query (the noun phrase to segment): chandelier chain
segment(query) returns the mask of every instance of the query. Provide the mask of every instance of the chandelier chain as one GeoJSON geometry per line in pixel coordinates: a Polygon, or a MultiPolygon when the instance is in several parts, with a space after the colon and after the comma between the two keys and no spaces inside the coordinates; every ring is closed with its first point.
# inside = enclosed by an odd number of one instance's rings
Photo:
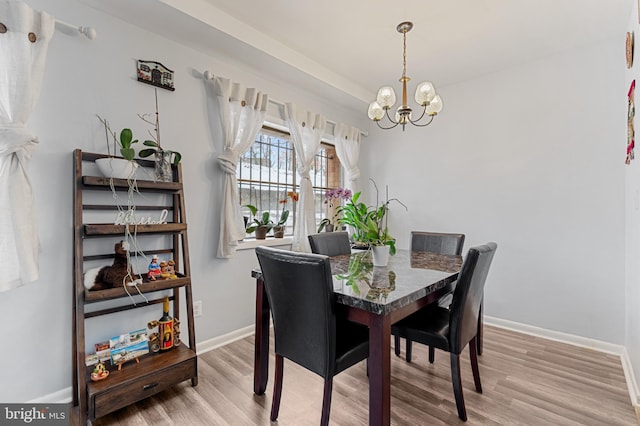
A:
{"type": "Polygon", "coordinates": [[[402,78],[406,78],[406,35],[407,31],[403,31],[403,71],[402,78]]]}

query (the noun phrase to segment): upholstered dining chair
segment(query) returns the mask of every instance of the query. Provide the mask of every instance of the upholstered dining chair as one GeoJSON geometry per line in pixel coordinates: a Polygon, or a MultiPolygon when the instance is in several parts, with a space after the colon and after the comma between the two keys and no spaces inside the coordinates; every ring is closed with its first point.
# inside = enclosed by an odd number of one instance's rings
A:
{"type": "Polygon", "coordinates": [[[497,245],[492,242],[470,249],[464,261],[453,296],[453,300],[450,309],[435,305],[430,305],[402,320],[392,326],[392,333],[405,338],[449,352],[451,365],[453,388],[459,419],[467,420],[462,387],[460,367],[460,353],[469,344],[471,364],[476,391],[482,394],[482,390],[477,360],[477,348],[476,344],[478,315],[483,296],[484,286],[497,245]]]}
{"type": "MultiPolygon", "coordinates": [[[[428,252],[451,255],[461,256],[465,238],[465,234],[449,233],[444,233],[417,231],[411,231],[411,251],[428,252]]],[[[451,294],[447,294],[438,301],[439,306],[448,307],[451,301],[451,294]]],[[[411,342],[408,338],[406,341],[406,358],[410,363],[412,355],[412,346],[411,342]]],[[[394,336],[394,346],[396,355],[400,356],[400,336],[394,336]]],[[[430,362],[434,362],[434,350],[430,347],[429,352],[430,362]]]]}
{"type": "Polygon", "coordinates": [[[348,233],[343,231],[337,232],[327,232],[308,235],[308,238],[312,253],[322,254],[328,256],[334,256],[342,254],[347,254],[351,253],[351,248],[348,233]]]}
{"type": "Polygon", "coordinates": [[[278,416],[282,390],[284,358],[292,361],[324,378],[324,395],[321,420],[321,425],[327,425],[329,421],[333,378],[334,376],[368,357],[368,328],[345,319],[335,313],[335,303],[332,274],[328,257],[323,255],[293,252],[262,246],[256,248],[256,254],[262,271],[264,283],[272,314],[275,345],[275,372],[274,389],[270,419],[274,422],[278,416]]]}

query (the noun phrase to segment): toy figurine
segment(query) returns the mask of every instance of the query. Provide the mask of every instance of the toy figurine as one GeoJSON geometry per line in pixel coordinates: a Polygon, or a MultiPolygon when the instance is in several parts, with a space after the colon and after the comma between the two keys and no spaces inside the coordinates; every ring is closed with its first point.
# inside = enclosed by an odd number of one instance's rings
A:
{"type": "Polygon", "coordinates": [[[157,276],[161,275],[161,267],[158,263],[158,256],[154,254],[148,268],[148,273],[147,275],[149,280],[154,281],[155,281],[157,276]]]}
{"type": "Polygon", "coordinates": [[[171,260],[167,261],[169,262],[161,262],[160,266],[161,268],[161,272],[160,276],[165,279],[176,279],[178,278],[175,272],[175,261],[171,260]]]}
{"type": "Polygon", "coordinates": [[[91,380],[94,381],[98,381],[104,379],[109,375],[109,371],[107,370],[106,369],[103,363],[98,363],[91,374],[91,380]]]}

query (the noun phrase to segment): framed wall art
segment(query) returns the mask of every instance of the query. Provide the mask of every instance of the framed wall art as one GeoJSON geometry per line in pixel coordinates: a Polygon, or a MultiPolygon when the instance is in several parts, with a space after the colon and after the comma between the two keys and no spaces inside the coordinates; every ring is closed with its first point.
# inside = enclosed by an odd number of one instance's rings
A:
{"type": "Polygon", "coordinates": [[[634,101],[635,83],[635,79],[631,83],[628,93],[628,121],[627,144],[625,164],[629,164],[634,158],[634,122],[635,108],[634,101]]]}
{"type": "Polygon", "coordinates": [[[634,51],[634,33],[632,32],[627,32],[626,35],[626,61],[627,67],[628,69],[632,67],[633,63],[634,51]]]}
{"type": "Polygon", "coordinates": [[[154,86],[163,88],[171,91],[175,91],[174,84],[174,78],[173,76],[174,72],[159,62],[154,61],[138,60],[137,63],[137,80],[144,83],[150,84],[154,86]]]}

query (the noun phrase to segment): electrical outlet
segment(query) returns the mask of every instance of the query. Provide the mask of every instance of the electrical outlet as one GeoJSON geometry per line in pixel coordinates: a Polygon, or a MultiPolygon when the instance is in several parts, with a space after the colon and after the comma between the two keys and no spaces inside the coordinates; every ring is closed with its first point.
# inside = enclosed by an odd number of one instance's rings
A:
{"type": "Polygon", "coordinates": [[[203,308],[202,301],[198,300],[200,301],[195,301],[193,305],[194,315],[194,317],[198,317],[202,316],[203,310],[203,308]]]}

